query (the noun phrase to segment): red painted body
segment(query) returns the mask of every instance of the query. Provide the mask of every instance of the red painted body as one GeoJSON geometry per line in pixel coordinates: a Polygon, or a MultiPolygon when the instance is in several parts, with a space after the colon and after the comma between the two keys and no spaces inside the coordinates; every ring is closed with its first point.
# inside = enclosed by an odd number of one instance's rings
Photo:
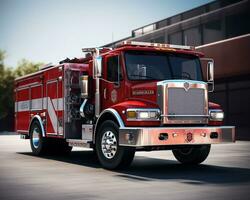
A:
{"type": "MultiPolygon", "coordinates": [[[[44,126],[46,136],[64,138],[64,125],[65,109],[62,103],[67,96],[64,94],[65,80],[65,70],[70,70],[78,72],[82,74],[88,74],[90,78],[90,100],[94,105],[95,99],[95,83],[93,79],[91,79],[93,70],[93,64],[91,56],[90,58],[81,59],[77,59],[72,63],[66,63],[56,66],[50,67],[33,74],[17,79],[15,84],[16,122],[16,132],[20,134],[29,134],[29,127],[33,116],[38,115],[45,121],[44,126]]],[[[158,108],[156,97],[157,81],[132,81],[128,80],[125,69],[124,52],[132,50],[149,51],[172,52],[183,54],[191,54],[200,57],[205,56],[201,53],[190,50],[180,50],[169,48],[147,47],[138,47],[126,45],[114,50],[101,52],[103,59],[103,79],[107,78],[106,68],[107,66],[107,58],[114,55],[119,55],[122,74],[122,79],[119,86],[101,79],[100,82],[101,111],[108,108],[113,108],[118,112],[126,126],[160,126],[160,121],[141,121],[139,122],[127,121],[124,111],[128,108],[158,108]],[[134,91],[147,90],[151,92],[146,95],[135,95],[134,91]]],[[[216,104],[210,103],[208,107],[216,109],[221,107],[216,104]]],[[[220,121],[215,125],[221,125],[220,121]]],[[[77,85],[77,80],[75,80],[77,85]]]]}

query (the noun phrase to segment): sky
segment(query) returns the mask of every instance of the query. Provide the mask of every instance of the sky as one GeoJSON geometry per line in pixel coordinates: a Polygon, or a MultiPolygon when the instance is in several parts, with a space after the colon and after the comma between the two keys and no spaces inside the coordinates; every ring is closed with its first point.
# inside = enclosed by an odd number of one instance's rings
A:
{"type": "Polygon", "coordinates": [[[190,9],[212,1],[210,0],[102,0],[13,0],[0,0],[0,49],[6,52],[5,64],[11,67],[15,67],[20,60],[24,58],[34,62],[52,63],[56,63],[66,58],[81,57],[84,55],[80,50],[84,47],[96,47],[130,36],[132,30],[190,9]]]}

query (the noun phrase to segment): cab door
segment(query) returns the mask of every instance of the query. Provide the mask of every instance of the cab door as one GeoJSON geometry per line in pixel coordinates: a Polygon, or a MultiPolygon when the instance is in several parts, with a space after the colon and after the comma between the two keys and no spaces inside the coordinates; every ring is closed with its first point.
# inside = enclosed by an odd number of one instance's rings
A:
{"type": "Polygon", "coordinates": [[[105,56],[103,66],[104,64],[103,78],[101,81],[101,100],[102,110],[110,107],[117,103],[122,102],[125,97],[125,88],[123,75],[124,73],[121,66],[122,61],[121,63],[120,55],[112,54],[112,55],[105,56]]]}

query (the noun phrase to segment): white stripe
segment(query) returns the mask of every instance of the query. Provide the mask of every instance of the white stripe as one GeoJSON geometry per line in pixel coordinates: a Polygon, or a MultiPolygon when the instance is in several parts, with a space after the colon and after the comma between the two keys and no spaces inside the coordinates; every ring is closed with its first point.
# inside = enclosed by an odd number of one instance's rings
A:
{"type": "MultiPolygon", "coordinates": [[[[47,109],[47,99],[50,97],[43,97],[45,98],[40,98],[34,99],[30,101],[28,100],[15,102],[15,112],[29,111],[31,109],[36,110],[43,109],[47,109]],[[31,102],[31,106],[30,108],[30,104],[31,102]]],[[[52,99],[52,103],[56,111],[63,111],[64,109],[63,102],[63,98],[55,98],[57,99],[52,99]]]]}
{"type": "Polygon", "coordinates": [[[39,98],[37,99],[33,99],[31,102],[31,109],[34,110],[41,110],[43,107],[43,103],[42,105],[43,99],[44,98],[39,98]]]}
{"type": "Polygon", "coordinates": [[[44,97],[43,100],[43,109],[47,109],[47,97],[44,97]]]}
{"type": "Polygon", "coordinates": [[[60,111],[64,110],[63,109],[63,98],[58,98],[56,99],[52,99],[53,107],[54,105],[55,110],[60,111]]]}
{"type": "Polygon", "coordinates": [[[48,110],[47,108],[49,116],[53,127],[55,133],[57,133],[57,123],[58,121],[56,113],[54,108],[53,107],[51,99],[48,97],[48,102],[47,106],[48,104],[48,110]]]}
{"type": "MultiPolygon", "coordinates": [[[[30,101],[28,101],[30,100],[15,102],[15,108],[16,112],[30,111],[30,103],[31,102],[32,108],[33,109],[47,109],[48,114],[51,121],[54,132],[57,133],[58,129],[57,131],[58,118],[56,114],[56,111],[63,111],[63,98],[50,99],[50,97],[45,97],[43,98],[33,99],[30,101]]],[[[61,129],[59,129],[60,135],[62,132],[62,127],[58,127],[61,129]]]]}
{"type": "Polygon", "coordinates": [[[24,101],[18,101],[17,104],[17,108],[18,112],[27,111],[31,110],[30,109],[30,101],[28,100],[24,101]]]}

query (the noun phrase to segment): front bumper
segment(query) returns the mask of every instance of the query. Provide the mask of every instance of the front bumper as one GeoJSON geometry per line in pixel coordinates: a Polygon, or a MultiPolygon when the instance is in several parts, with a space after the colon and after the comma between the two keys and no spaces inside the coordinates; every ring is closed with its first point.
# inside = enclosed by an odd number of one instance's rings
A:
{"type": "Polygon", "coordinates": [[[142,147],[153,146],[158,146],[179,145],[214,144],[222,143],[235,142],[235,126],[217,126],[215,127],[123,127],[119,129],[119,145],[122,146],[142,147]]]}

